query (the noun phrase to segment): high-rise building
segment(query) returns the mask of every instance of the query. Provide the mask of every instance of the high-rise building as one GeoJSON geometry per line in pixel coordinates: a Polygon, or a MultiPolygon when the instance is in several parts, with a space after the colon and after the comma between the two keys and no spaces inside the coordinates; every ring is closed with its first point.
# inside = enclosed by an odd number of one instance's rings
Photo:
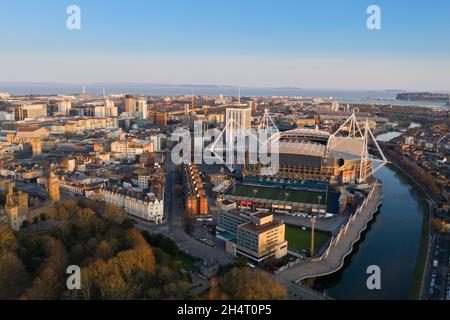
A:
{"type": "Polygon", "coordinates": [[[240,108],[236,107],[234,108],[226,108],[226,123],[225,123],[227,130],[227,141],[233,141],[233,139],[236,135],[237,130],[251,130],[251,107],[245,108],[240,108]]]}
{"type": "Polygon", "coordinates": [[[148,117],[147,101],[144,99],[140,99],[138,100],[137,101],[137,105],[138,115],[139,119],[147,119],[148,117]]]}
{"type": "Polygon", "coordinates": [[[100,118],[105,118],[107,115],[107,110],[105,106],[95,106],[94,111],[95,117],[100,118]]]}
{"type": "Polygon", "coordinates": [[[71,106],[71,101],[65,100],[58,102],[57,106],[58,108],[58,113],[61,114],[68,116],[70,114],[71,106]]]}
{"type": "Polygon", "coordinates": [[[134,114],[136,111],[136,101],[133,96],[130,95],[126,95],[125,100],[125,111],[126,113],[130,113],[134,114]]]}
{"type": "Polygon", "coordinates": [[[55,166],[53,163],[50,167],[48,178],[48,190],[49,196],[50,198],[53,203],[58,203],[60,200],[60,192],[59,188],[60,184],[58,176],[54,173],[54,170],[55,166]]]}
{"type": "Polygon", "coordinates": [[[105,99],[104,105],[106,110],[106,116],[109,117],[118,117],[118,108],[115,106],[114,101],[113,101],[109,99],[105,99]]]}

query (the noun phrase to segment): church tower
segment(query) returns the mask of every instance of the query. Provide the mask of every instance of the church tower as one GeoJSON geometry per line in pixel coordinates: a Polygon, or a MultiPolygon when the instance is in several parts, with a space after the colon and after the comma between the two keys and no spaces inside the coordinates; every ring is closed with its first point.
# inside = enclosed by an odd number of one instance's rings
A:
{"type": "Polygon", "coordinates": [[[20,231],[21,221],[19,214],[19,208],[18,204],[14,201],[14,196],[12,188],[10,188],[6,197],[5,211],[7,216],[8,222],[9,227],[13,230],[16,231],[20,231]]]}
{"type": "Polygon", "coordinates": [[[48,190],[49,196],[52,202],[57,204],[60,200],[60,195],[59,184],[60,184],[58,176],[54,173],[55,165],[51,164],[48,177],[48,190]]]}

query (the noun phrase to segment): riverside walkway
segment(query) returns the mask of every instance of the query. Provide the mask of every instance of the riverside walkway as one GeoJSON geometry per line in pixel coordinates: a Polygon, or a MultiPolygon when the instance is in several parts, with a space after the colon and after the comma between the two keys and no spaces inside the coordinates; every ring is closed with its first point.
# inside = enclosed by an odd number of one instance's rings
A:
{"type": "Polygon", "coordinates": [[[311,259],[300,262],[288,269],[280,272],[278,276],[290,282],[298,282],[305,279],[327,275],[335,272],[341,269],[344,263],[345,257],[353,251],[354,244],[358,242],[362,233],[367,227],[368,223],[372,220],[375,213],[377,212],[382,201],[382,185],[378,180],[372,187],[367,197],[363,203],[350,218],[347,224],[343,225],[339,233],[332,240],[328,248],[321,257],[311,259]]]}

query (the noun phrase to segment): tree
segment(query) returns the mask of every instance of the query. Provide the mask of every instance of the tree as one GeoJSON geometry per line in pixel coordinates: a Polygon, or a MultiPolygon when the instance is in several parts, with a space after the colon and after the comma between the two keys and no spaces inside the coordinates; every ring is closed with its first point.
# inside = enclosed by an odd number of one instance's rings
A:
{"type": "Polygon", "coordinates": [[[77,221],[82,230],[86,230],[92,221],[95,216],[95,212],[91,209],[89,208],[85,208],[77,212],[77,221]]]}
{"type": "Polygon", "coordinates": [[[123,219],[127,217],[126,213],[120,209],[116,206],[110,204],[106,204],[105,211],[106,216],[114,221],[118,222],[120,223],[123,219]]]}
{"type": "Polygon", "coordinates": [[[124,229],[125,229],[125,230],[134,228],[134,221],[131,219],[128,218],[123,220],[120,226],[124,229]]]}
{"type": "Polygon", "coordinates": [[[82,274],[88,275],[88,279],[82,280],[88,287],[83,290],[83,297],[95,298],[94,293],[98,291],[100,299],[108,300],[129,299],[133,297],[127,284],[117,268],[116,267],[113,259],[106,262],[102,260],[97,260],[88,267],[82,274]]]}
{"type": "Polygon", "coordinates": [[[0,256],[0,300],[9,299],[16,299],[23,293],[27,286],[28,282],[28,275],[24,267],[22,261],[13,253],[9,252],[0,256]]]}
{"type": "Polygon", "coordinates": [[[98,244],[96,251],[96,257],[105,260],[107,260],[113,257],[114,255],[114,251],[111,247],[107,241],[103,240],[98,244]]]}
{"type": "Polygon", "coordinates": [[[15,251],[18,247],[18,243],[17,239],[14,234],[13,231],[6,227],[0,226],[0,255],[2,252],[6,252],[15,251]]]}
{"type": "Polygon", "coordinates": [[[65,285],[65,271],[67,264],[67,254],[64,246],[62,242],[50,236],[42,236],[44,253],[46,258],[44,263],[40,268],[38,277],[34,279],[32,286],[27,291],[28,297],[33,300],[52,300],[60,298],[60,297],[65,285]]]}
{"type": "Polygon", "coordinates": [[[221,291],[220,287],[220,283],[218,279],[214,277],[210,280],[210,288],[207,295],[207,299],[210,300],[225,300],[225,294],[221,291]]]}
{"type": "Polygon", "coordinates": [[[225,293],[230,299],[239,300],[275,300],[287,298],[287,292],[285,287],[275,280],[268,274],[260,270],[247,268],[233,268],[232,270],[225,274],[221,282],[221,286],[225,293]]]}
{"type": "Polygon", "coordinates": [[[80,209],[78,206],[76,201],[74,200],[67,200],[62,203],[62,207],[65,208],[70,215],[75,215],[80,209]]]}
{"type": "Polygon", "coordinates": [[[146,298],[155,300],[160,299],[171,299],[179,300],[186,299],[190,298],[190,291],[192,286],[189,282],[181,281],[179,274],[172,269],[167,266],[160,266],[157,271],[153,279],[152,285],[146,290],[146,298]]]}

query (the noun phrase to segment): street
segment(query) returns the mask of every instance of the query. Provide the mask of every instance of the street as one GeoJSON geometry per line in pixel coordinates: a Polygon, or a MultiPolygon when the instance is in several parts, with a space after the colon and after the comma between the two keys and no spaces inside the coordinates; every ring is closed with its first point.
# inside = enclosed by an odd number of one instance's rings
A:
{"type": "Polygon", "coordinates": [[[425,281],[424,295],[426,299],[435,300],[441,300],[450,299],[450,278],[449,274],[450,258],[450,236],[445,234],[437,234],[435,240],[432,245],[431,254],[427,268],[426,283],[425,281]]]}

